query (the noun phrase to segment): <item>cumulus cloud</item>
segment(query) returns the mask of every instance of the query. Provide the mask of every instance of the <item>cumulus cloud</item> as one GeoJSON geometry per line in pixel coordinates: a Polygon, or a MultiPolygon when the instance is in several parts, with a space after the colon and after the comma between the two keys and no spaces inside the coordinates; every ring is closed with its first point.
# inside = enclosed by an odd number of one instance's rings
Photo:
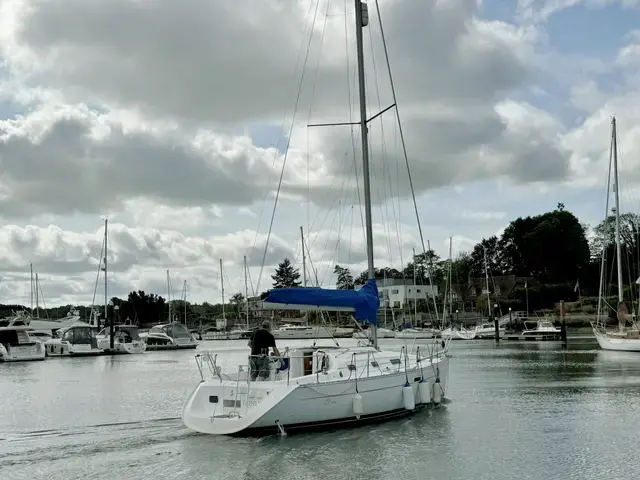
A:
{"type": "MultiPolygon", "coordinates": [[[[50,207],[68,211],[113,205],[133,195],[193,206],[203,203],[250,203],[261,196],[275,152],[255,147],[248,138],[231,133],[248,123],[280,124],[285,112],[290,110],[300,73],[293,70],[312,28],[305,29],[315,2],[195,2],[180,3],[91,0],[22,0],[4,4],[7,27],[3,42],[9,70],[24,89],[49,89],[68,107],[42,110],[4,125],[0,152],[6,158],[5,177],[22,209],[36,208],[47,197],[50,207]],[[35,162],[45,163],[61,177],[83,169],[76,188],[61,192],[52,185],[26,185],[25,172],[35,162]],[[78,201],[90,188],[94,193],[89,201],[78,201]]],[[[494,107],[507,94],[527,82],[537,34],[533,29],[479,20],[476,1],[414,3],[406,0],[382,5],[400,107],[402,111],[416,190],[495,176],[493,156],[513,166],[499,173],[524,181],[519,162],[557,165],[564,159],[553,143],[544,143],[545,151],[518,152],[514,147],[522,139],[512,131],[509,118],[494,107]]],[[[316,203],[323,205],[328,192],[349,188],[354,194],[353,146],[358,144],[347,127],[306,130],[306,121],[345,121],[350,114],[348,100],[355,101],[352,9],[347,8],[347,17],[324,14],[342,12],[340,2],[320,2],[297,121],[294,126],[284,191],[301,197],[309,192],[316,203]],[[348,49],[343,44],[346,25],[348,49]]],[[[370,115],[392,102],[373,5],[366,37],[370,115]]],[[[397,134],[394,113],[390,112],[371,126],[372,162],[401,162],[401,150],[388,138],[397,134]]],[[[560,168],[539,168],[533,175],[544,180],[565,172],[560,168]]],[[[408,195],[406,173],[397,176],[395,197],[408,195]]],[[[383,189],[385,173],[381,166],[373,180],[383,189]]],[[[387,196],[379,193],[373,199],[381,203],[387,196]]]]}
{"type": "MultiPolygon", "coordinates": [[[[271,267],[287,256],[300,261],[298,226],[312,219],[300,220],[300,204],[309,199],[316,215],[348,209],[361,198],[354,179],[362,177],[357,127],[307,128],[307,123],[344,122],[357,118],[356,104],[353,6],[351,1],[271,0],[148,2],[125,0],[0,0],[0,214],[6,222],[0,231],[2,285],[4,296],[21,295],[28,264],[34,263],[60,299],[82,298],[93,289],[101,238],[100,229],[85,220],[105,215],[119,220],[110,227],[114,292],[140,288],[162,289],[166,267],[191,280],[201,299],[218,296],[218,258],[224,258],[234,282],[242,285],[242,256],[248,255],[252,276],[258,275],[276,185],[289,143],[277,222],[264,263],[271,267]],[[276,131],[283,130],[273,141],[259,141],[247,132],[276,131]],[[304,79],[301,66],[307,44],[310,48],[304,79]],[[299,83],[302,88],[295,119],[292,113],[299,83]],[[259,222],[260,235],[245,227],[259,222]]],[[[624,93],[608,101],[598,84],[580,83],[572,98],[586,119],[569,125],[559,115],[528,103],[520,93],[537,88],[533,80],[542,64],[538,50],[548,48],[540,27],[487,20],[478,0],[380,2],[414,186],[424,206],[425,198],[442,187],[500,179],[520,185],[568,180],[589,186],[599,174],[606,145],[606,113],[611,107],[634,101],[631,74],[637,66],[636,36],[614,62],[627,73],[624,93]]],[[[369,124],[373,199],[384,212],[375,229],[376,262],[381,265],[407,263],[413,246],[419,247],[419,235],[399,206],[411,197],[393,109],[369,124]]],[[[364,243],[357,221],[345,229],[344,214],[338,223],[313,227],[307,234],[316,270],[330,272],[335,263],[349,266],[357,273],[365,268],[364,243]]],[[[393,103],[374,3],[369,1],[371,23],[364,32],[369,117],[393,103]]],[[[437,248],[446,253],[451,234],[465,250],[476,235],[446,220],[425,222],[437,248]]],[[[499,205],[462,208],[468,215],[506,210],[499,205]]],[[[505,220],[494,216],[484,220],[494,231],[505,220]]],[[[629,133],[623,150],[633,151],[636,139],[629,133]]],[[[630,129],[640,124],[629,112],[630,129]]],[[[520,6],[539,11],[533,1],[520,6]]]]}

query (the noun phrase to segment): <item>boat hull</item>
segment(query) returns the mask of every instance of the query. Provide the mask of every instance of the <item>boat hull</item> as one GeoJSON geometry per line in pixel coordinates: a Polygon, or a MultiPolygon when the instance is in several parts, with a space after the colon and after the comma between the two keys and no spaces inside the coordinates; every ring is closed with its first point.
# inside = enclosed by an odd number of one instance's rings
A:
{"type": "MultiPolygon", "coordinates": [[[[386,420],[415,413],[431,402],[423,402],[418,391],[422,375],[420,367],[358,379],[348,379],[336,381],[315,381],[316,375],[310,375],[312,382],[288,385],[286,380],[278,382],[238,382],[230,380],[220,381],[216,380],[200,382],[183,407],[182,418],[185,426],[200,433],[241,436],[266,435],[278,432],[282,426],[284,432],[357,426],[386,420]],[[415,409],[405,409],[403,389],[407,382],[411,385],[415,401],[415,409]],[[363,412],[358,416],[354,413],[354,397],[357,393],[362,397],[363,412]],[[255,389],[270,390],[254,401],[255,389]]],[[[432,386],[438,374],[442,390],[446,393],[446,382],[448,370],[448,355],[443,355],[439,361],[424,367],[424,380],[432,386]]]]}
{"type": "Polygon", "coordinates": [[[141,354],[145,352],[147,348],[147,346],[145,342],[141,340],[127,343],[122,343],[118,341],[114,342],[114,347],[113,352],[111,352],[110,343],[110,338],[98,340],[98,346],[106,352],[114,354],[141,354]]]}
{"type": "Polygon", "coordinates": [[[233,333],[218,332],[205,334],[202,337],[203,340],[208,341],[235,340],[238,340],[242,338],[241,333],[233,333]]]}
{"type": "Polygon", "coordinates": [[[192,338],[172,338],[164,334],[148,333],[143,333],[139,336],[146,345],[145,349],[150,351],[155,350],[165,350],[188,349],[195,349],[198,345],[197,341],[192,338]]]}
{"type": "Polygon", "coordinates": [[[426,330],[423,331],[410,329],[395,332],[394,337],[398,339],[430,339],[434,338],[434,332],[426,330]]]}
{"type": "Polygon", "coordinates": [[[46,356],[53,357],[80,356],[91,356],[100,355],[105,352],[99,348],[94,348],[88,345],[74,345],[67,342],[60,342],[50,341],[45,344],[46,356]]]}
{"type": "Polygon", "coordinates": [[[618,338],[605,334],[598,330],[594,329],[594,335],[600,347],[604,350],[621,351],[640,352],[640,338],[618,338]]]}
{"type": "Polygon", "coordinates": [[[27,345],[23,345],[16,347],[10,347],[7,349],[4,345],[0,344],[0,362],[11,362],[32,361],[45,360],[45,350],[41,344],[27,345]]]}

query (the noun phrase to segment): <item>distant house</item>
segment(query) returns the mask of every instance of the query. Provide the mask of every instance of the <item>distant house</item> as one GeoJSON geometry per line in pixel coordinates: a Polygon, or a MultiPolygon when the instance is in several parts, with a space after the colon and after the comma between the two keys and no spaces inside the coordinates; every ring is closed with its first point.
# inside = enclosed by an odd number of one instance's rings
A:
{"type": "MultiPolygon", "coordinates": [[[[434,296],[438,297],[438,287],[435,285],[415,285],[411,280],[395,279],[377,279],[376,282],[380,298],[381,308],[400,308],[413,307],[415,301],[426,300],[434,296]]],[[[355,289],[360,289],[363,285],[356,285],[355,289]]]]}
{"type": "MultiPolygon", "coordinates": [[[[489,277],[489,293],[492,299],[499,300],[506,300],[510,298],[515,291],[523,290],[526,288],[539,288],[540,284],[534,277],[521,277],[514,275],[504,275],[489,277]]],[[[454,301],[473,302],[487,295],[486,277],[469,278],[467,284],[454,284],[452,287],[454,297],[454,301]]]]}

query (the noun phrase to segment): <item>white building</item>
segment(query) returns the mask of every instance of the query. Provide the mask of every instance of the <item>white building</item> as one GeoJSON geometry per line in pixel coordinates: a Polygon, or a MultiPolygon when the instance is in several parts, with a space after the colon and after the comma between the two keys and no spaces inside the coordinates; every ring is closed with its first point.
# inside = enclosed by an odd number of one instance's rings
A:
{"type": "MultiPolygon", "coordinates": [[[[402,308],[413,307],[415,301],[423,300],[427,301],[434,296],[438,297],[438,289],[437,285],[414,285],[411,280],[395,279],[386,279],[382,280],[376,280],[381,302],[381,308],[402,308]]],[[[361,285],[357,285],[356,289],[361,288],[361,285]]]]}

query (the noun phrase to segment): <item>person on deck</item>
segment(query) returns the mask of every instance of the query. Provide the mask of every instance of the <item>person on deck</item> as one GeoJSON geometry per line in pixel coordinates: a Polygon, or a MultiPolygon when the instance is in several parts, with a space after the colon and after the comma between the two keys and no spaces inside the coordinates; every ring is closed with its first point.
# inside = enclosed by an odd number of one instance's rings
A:
{"type": "Polygon", "coordinates": [[[268,378],[269,374],[269,349],[272,348],[275,355],[279,356],[280,353],[276,346],[275,339],[271,332],[271,326],[270,321],[266,320],[262,322],[262,327],[253,332],[248,344],[251,349],[251,359],[250,363],[251,373],[251,379],[255,380],[259,377],[263,380],[268,378]]]}

